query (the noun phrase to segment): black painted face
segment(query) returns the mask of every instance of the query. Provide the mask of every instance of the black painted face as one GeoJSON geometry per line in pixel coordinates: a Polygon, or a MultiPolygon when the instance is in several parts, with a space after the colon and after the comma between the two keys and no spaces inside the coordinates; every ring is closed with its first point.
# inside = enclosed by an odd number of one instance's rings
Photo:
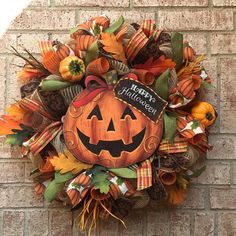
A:
{"type": "Polygon", "coordinates": [[[102,150],[108,150],[110,153],[112,157],[116,158],[120,157],[122,151],[131,152],[135,150],[140,144],[142,141],[144,137],[146,128],[145,128],[137,134],[136,135],[132,137],[132,143],[125,145],[123,141],[120,139],[121,140],[116,140],[108,141],[100,140],[96,145],[89,142],[90,140],[90,138],[84,134],[77,128],[78,134],[79,137],[85,147],[93,153],[97,155],[99,155],[102,150]]]}
{"type": "MultiPolygon", "coordinates": [[[[128,144],[124,144],[123,140],[122,139],[116,140],[106,141],[108,140],[100,140],[96,145],[90,143],[90,138],[87,136],[77,128],[78,135],[83,144],[88,150],[97,155],[99,155],[102,150],[106,150],[110,152],[111,156],[116,158],[120,157],[122,151],[131,152],[135,150],[140,144],[142,141],[144,137],[146,128],[142,129],[139,133],[132,137],[132,143],[128,144]]],[[[98,105],[94,107],[94,108],[88,116],[87,119],[91,119],[94,115],[98,120],[102,121],[102,115],[98,105]]],[[[126,106],[123,113],[119,119],[124,120],[128,115],[133,120],[137,119],[133,112],[132,111],[129,106],[126,106]]],[[[115,128],[112,119],[111,119],[108,126],[106,131],[111,131],[115,132],[115,128]]]]}

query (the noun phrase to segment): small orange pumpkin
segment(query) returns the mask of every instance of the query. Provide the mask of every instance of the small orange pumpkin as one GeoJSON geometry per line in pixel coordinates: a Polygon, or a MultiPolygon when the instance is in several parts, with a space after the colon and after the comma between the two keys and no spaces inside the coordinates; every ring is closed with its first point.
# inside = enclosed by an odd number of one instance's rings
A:
{"type": "Polygon", "coordinates": [[[188,42],[185,42],[184,45],[183,51],[183,55],[185,60],[191,62],[195,60],[196,58],[196,53],[192,47],[190,46],[188,42]]]}
{"type": "Polygon", "coordinates": [[[83,60],[82,61],[79,57],[73,56],[68,56],[60,62],[60,65],[59,70],[63,79],[70,82],[80,81],[84,75],[85,73],[85,66],[83,60]]]}
{"type": "Polygon", "coordinates": [[[56,40],[54,41],[53,42],[53,46],[55,46],[56,50],[56,52],[60,60],[60,61],[64,59],[65,58],[70,55],[70,49],[67,45],[63,44],[57,40],[56,40]]]}
{"type": "Polygon", "coordinates": [[[213,106],[210,103],[206,102],[197,102],[191,110],[191,114],[203,124],[207,127],[208,126],[212,125],[216,119],[217,115],[215,110],[213,106]]]}

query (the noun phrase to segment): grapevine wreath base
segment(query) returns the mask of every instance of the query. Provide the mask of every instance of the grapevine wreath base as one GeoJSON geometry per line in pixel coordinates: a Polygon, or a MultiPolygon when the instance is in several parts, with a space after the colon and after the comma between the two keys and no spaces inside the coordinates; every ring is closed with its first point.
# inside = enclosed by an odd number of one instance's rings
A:
{"type": "Polygon", "coordinates": [[[178,205],[185,199],[189,183],[193,177],[199,176],[205,168],[203,161],[206,153],[211,147],[208,143],[208,127],[213,124],[216,118],[216,113],[212,105],[204,101],[204,94],[211,85],[211,81],[202,65],[205,56],[198,56],[188,42],[183,42],[183,35],[175,32],[169,33],[158,29],[152,20],[144,20],[139,24],[125,22],[122,16],[112,25],[107,17],[102,15],[91,19],[73,28],[70,34],[71,39],[64,44],[56,40],[39,42],[41,56],[39,60],[25,49],[22,54],[12,47],[14,54],[24,59],[25,63],[19,73],[21,98],[7,108],[7,114],[1,117],[0,134],[5,135],[7,144],[21,146],[22,157],[27,157],[32,161],[34,168],[31,173],[36,194],[41,195],[50,202],[54,200],[60,201],[74,209],[79,209],[78,222],[79,229],[88,229],[90,233],[98,218],[113,217],[125,224],[122,219],[132,210],[145,207],[151,199],[158,201],[165,201],[173,205],[178,205]]]}

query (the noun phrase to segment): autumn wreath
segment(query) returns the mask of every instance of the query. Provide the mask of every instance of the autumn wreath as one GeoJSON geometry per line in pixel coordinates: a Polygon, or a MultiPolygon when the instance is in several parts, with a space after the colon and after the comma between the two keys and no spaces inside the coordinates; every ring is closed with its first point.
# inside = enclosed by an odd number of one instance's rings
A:
{"type": "Polygon", "coordinates": [[[36,194],[42,195],[50,202],[54,200],[61,201],[75,209],[79,209],[78,224],[81,229],[92,229],[98,218],[113,217],[125,224],[122,218],[132,210],[147,206],[150,199],[167,202],[174,205],[180,204],[186,196],[189,183],[192,178],[198,176],[205,168],[203,161],[207,150],[211,149],[207,137],[207,128],[214,123],[216,116],[215,110],[210,103],[202,101],[205,93],[211,85],[211,81],[203,67],[204,56],[198,56],[188,42],[183,42],[183,35],[175,32],[171,33],[157,29],[153,20],[144,20],[139,24],[125,22],[122,16],[112,25],[106,16],[99,16],[77,25],[71,32],[69,42],[62,43],[57,40],[39,42],[41,55],[40,60],[25,49],[22,54],[12,47],[14,54],[24,59],[25,63],[18,75],[22,85],[20,89],[21,99],[7,107],[7,114],[1,116],[0,135],[6,135],[7,144],[21,146],[22,157],[27,157],[32,161],[34,168],[31,173],[36,194]]]}

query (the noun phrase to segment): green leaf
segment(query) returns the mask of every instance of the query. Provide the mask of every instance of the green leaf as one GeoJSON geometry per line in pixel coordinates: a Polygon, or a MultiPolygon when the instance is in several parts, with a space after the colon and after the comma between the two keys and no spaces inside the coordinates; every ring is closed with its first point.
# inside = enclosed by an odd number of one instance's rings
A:
{"type": "Polygon", "coordinates": [[[176,123],[176,117],[177,119],[176,115],[173,114],[169,114],[169,116],[165,111],[164,116],[164,139],[166,139],[170,142],[174,142],[173,141],[176,131],[177,128],[176,123]]]}
{"type": "Polygon", "coordinates": [[[52,202],[55,198],[58,192],[59,192],[63,189],[64,185],[64,183],[56,183],[55,179],[52,181],[51,181],[45,190],[44,195],[44,197],[47,201],[52,202]]]}
{"type": "Polygon", "coordinates": [[[13,129],[14,134],[7,135],[6,144],[13,145],[17,145],[21,146],[24,141],[29,138],[29,137],[31,133],[31,131],[23,129],[24,130],[17,130],[13,129]]]}
{"type": "Polygon", "coordinates": [[[96,41],[92,43],[87,51],[85,59],[85,65],[87,66],[89,63],[97,58],[99,54],[99,51],[97,41],[96,41]]]}
{"type": "Polygon", "coordinates": [[[166,100],[168,99],[168,89],[169,91],[168,85],[168,81],[170,70],[168,69],[158,77],[155,83],[155,90],[157,94],[161,97],[166,100]]]}
{"type": "Polygon", "coordinates": [[[199,127],[200,125],[200,121],[195,119],[192,121],[191,127],[192,129],[193,130],[199,127]]]}
{"type": "Polygon", "coordinates": [[[16,145],[17,143],[17,136],[13,134],[14,135],[8,135],[7,134],[5,143],[9,145],[16,145]]]}
{"type": "Polygon", "coordinates": [[[56,80],[43,80],[40,85],[41,89],[44,91],[55,91],[63,89],[69,87],[71,84],[68,82],[56,80]]]}
{"type": "Polygon", "coordinates": [[[213,89],[215,87],[213,85],[205,81],[202,81],[201,85],[206,89],[209,90],[209,89],[213,89]]]}
{"type": "Polygon", "coordinates": [[[74,178],[75,176],[70,172],[69,172],[65,174],[60,174],[60,172],[57,172],[56,171],[54,180],[51,181],[45,190],[44,195],[45,199],[50,202],[54,200],[58,192],[59,192],[63,189],[65,182],[69,180],[74,178]]]}
{"type": "Polygon", "coordinates": [[[124,22],[124,18],[125,17],[121,16],[119,18],[113,25],[103,31],[110,34],[115,32],[116,31],[121,27],[124,22]]]}
{"type": "Polygon", "coordinates": [[[171,35],[171,41],[173,53],[173,60],[176,64],[176,70],[177,70],[182,66],[183,60],[183,35],[177,32],[172,32],[171,35]]]}
{"type": "Polygon", "coordinates": [[[125,178],[137,178],[137,173],[134,171],[128,168],[116,168],[112,169],[107,169],[116,175],[117,176],[125,178]]]}
{"type": "Polygon", "coordinates": [[[64,173],[66,174],[61,174],[60,172],[56,172],[55,175],[55,182],[59,184],[60,183],[64,183],[69,180],[74,178],[76,176],[74,175],[70,172],[64,173]]]}
{"type": "Polygon", "coordinates": [[[105,181],[98,182],[95,184],[95,188],[100,190],[100,194],[101,193],[107,194],[109,192],[110,188],[110,182],[107,180],[103,180],[105,181]]]}

